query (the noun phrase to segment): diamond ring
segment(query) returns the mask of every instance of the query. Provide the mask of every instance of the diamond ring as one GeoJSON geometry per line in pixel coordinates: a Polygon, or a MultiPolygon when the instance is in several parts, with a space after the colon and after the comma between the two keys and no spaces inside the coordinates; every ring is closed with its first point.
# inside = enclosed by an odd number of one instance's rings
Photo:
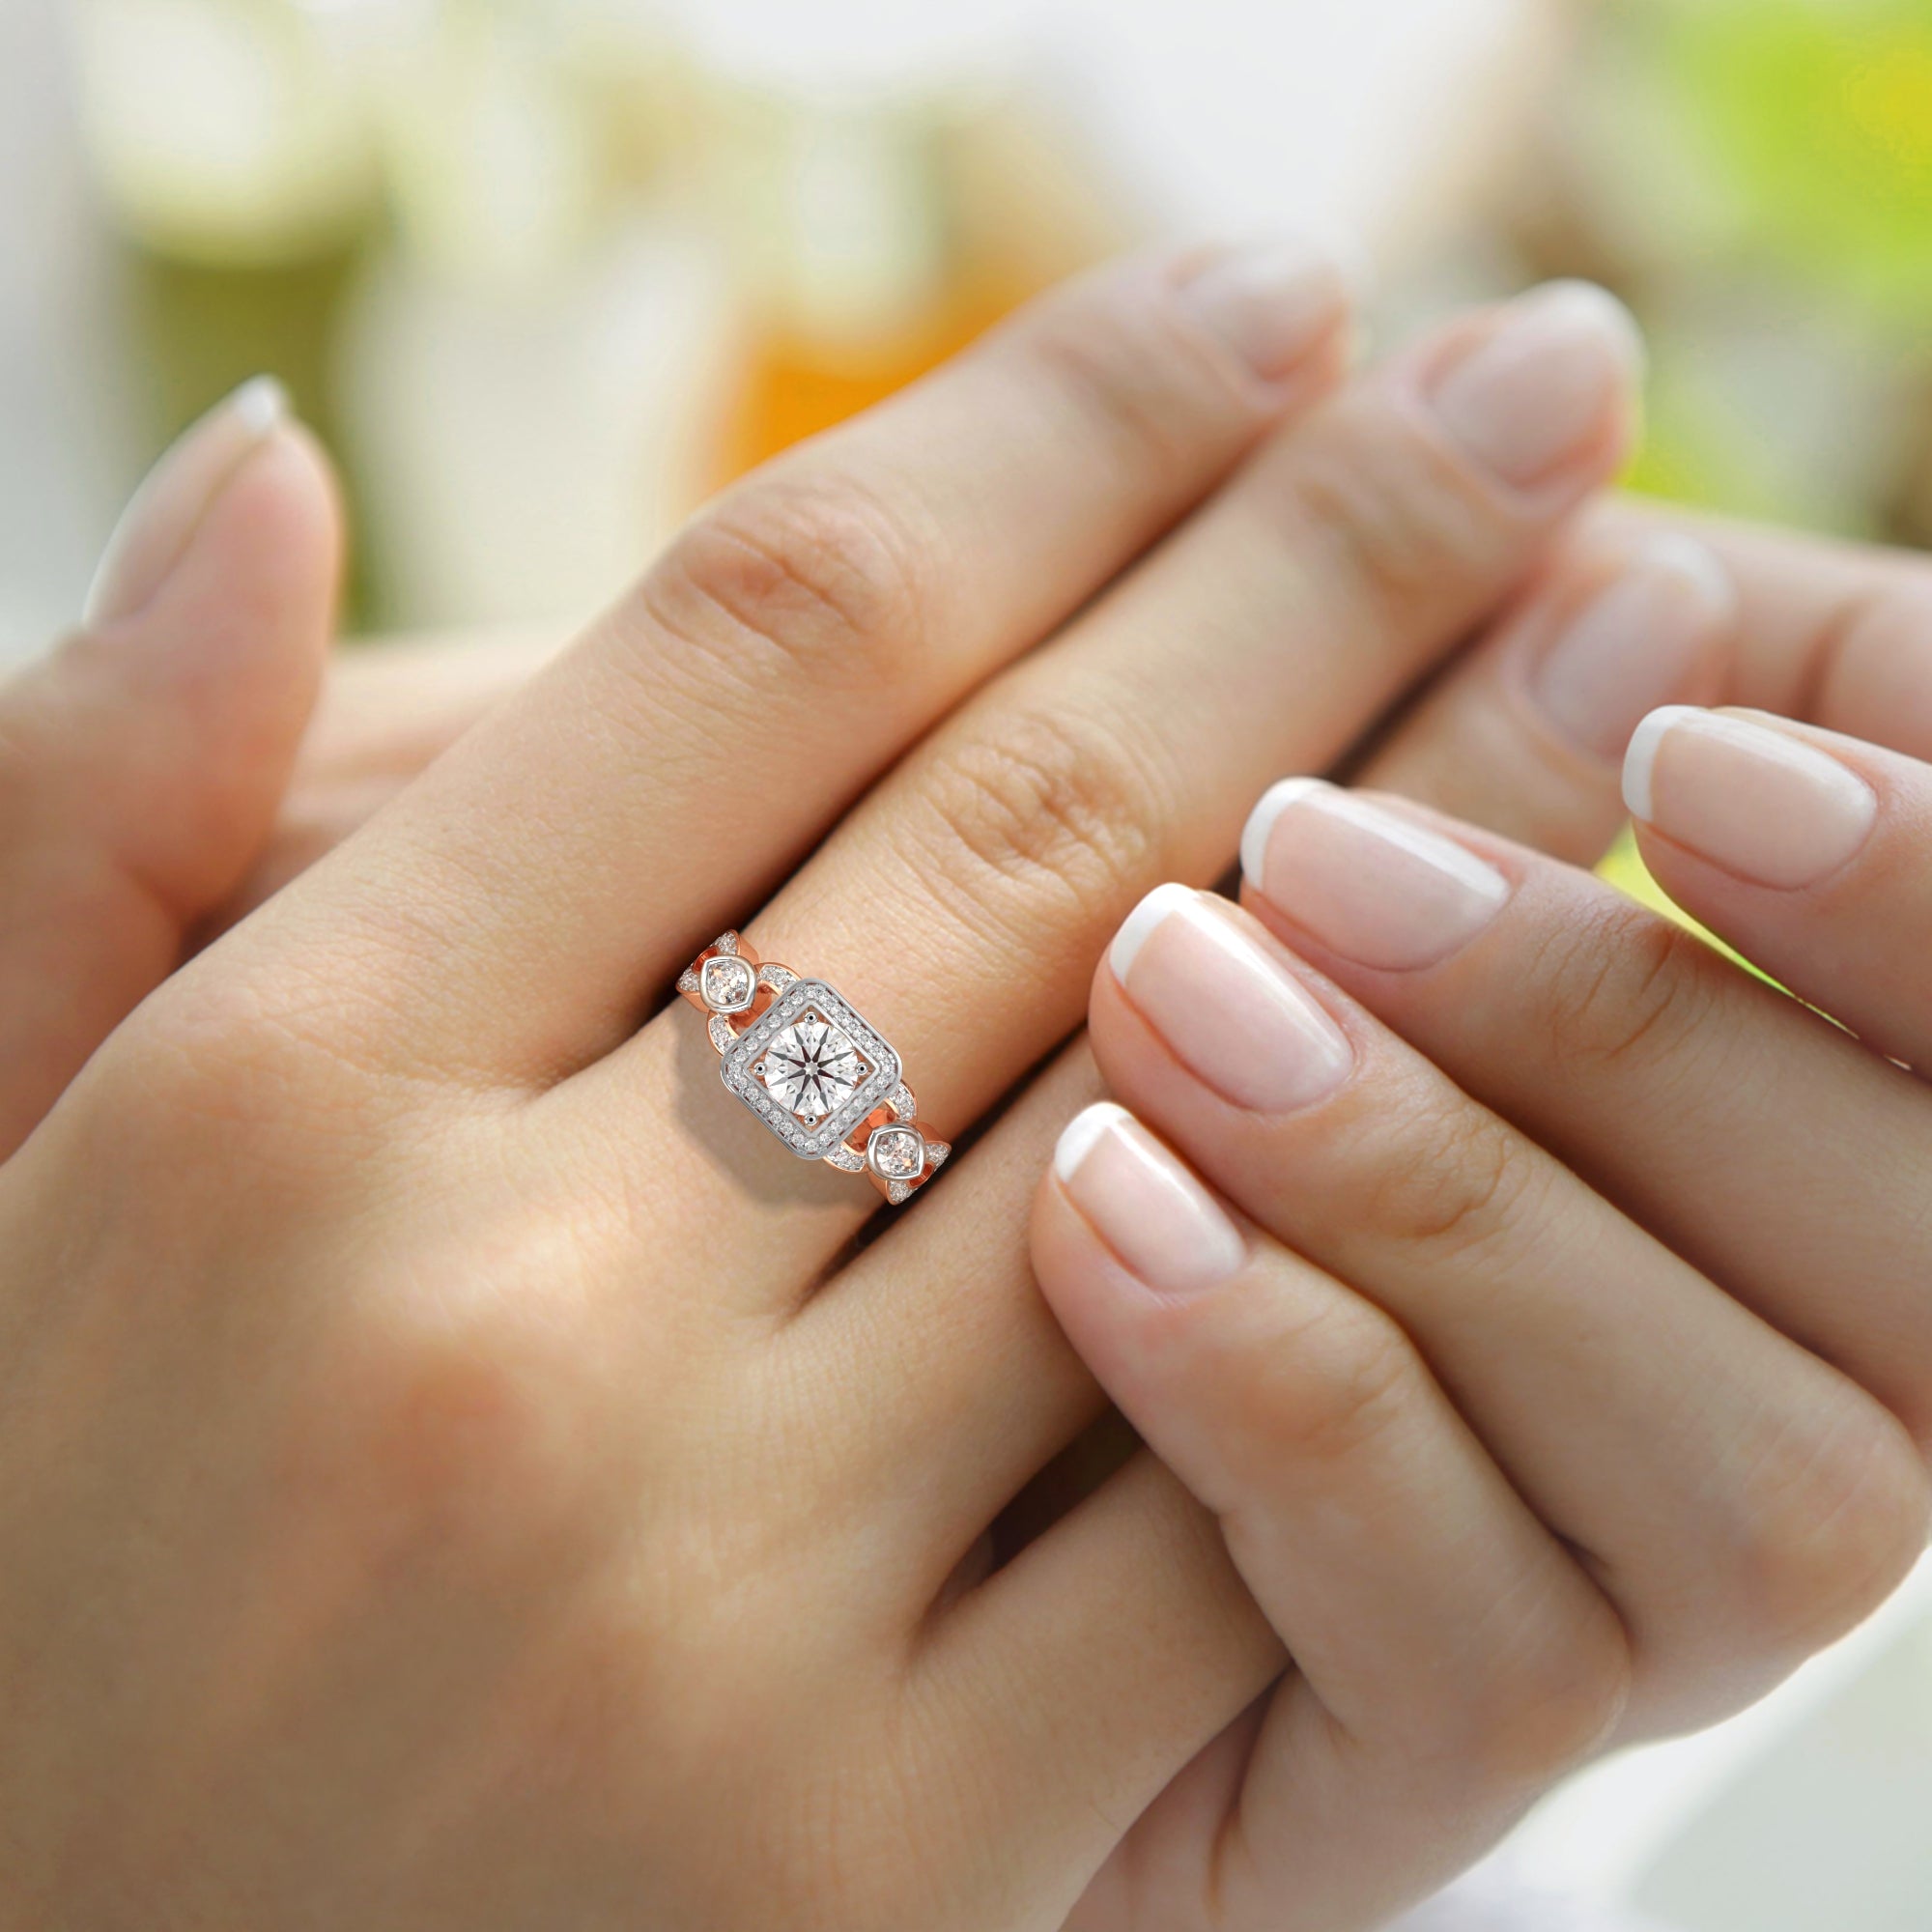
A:
{"type": "Polygon", "coordinates": [[[701,952],[677,980],[677,991],[707,1016],[709,1039],[720,1055],[724,1086],[794,1154],[867,1175],[892,1205],[903,1203],[951,1153],[950,1143],[930,1138],[917,1119],[915,1100],[895,1050],[829,984],[771,960],[760,961],[736,932],[726,932],[701,952]]]}

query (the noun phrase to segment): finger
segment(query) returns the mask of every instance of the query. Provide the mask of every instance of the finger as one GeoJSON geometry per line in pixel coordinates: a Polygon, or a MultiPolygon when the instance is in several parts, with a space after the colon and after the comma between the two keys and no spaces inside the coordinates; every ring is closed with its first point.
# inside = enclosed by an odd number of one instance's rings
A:
{"type": "Polygon", "coordinates": [[[1230,1929],[1366,1923],[1429,1891],[1494,1838],[1554,1776],[1604,1741],[1620,1716],[1629,1670],[1622,1626],[1600,1593],[1515,1492],[1453,1406],[1396,1321],[1256,1229],[1239,1224],[1179,1160],[1121,1107],[1101,1102],[1069,1124],[1037,1200],[1033,1245],[1042,1290],[1083,1356],[1156,1454],[1216,1517],[1236,1569],[1294,1662],[1258,1733],[1239,1792],[1221,1818],[1200,1821],[1202,1890],[1230,1929]]]}
{"type": "Polygon", "coordinates": [[[1293,781],[1264,797],[1244,839],[1245,903],[1303,957],[1340,983],[1462,1087],[1522,1129],[1710,1279],[1879,1396],[1923,1439],[1932,1441],[1932,1320],[1917,1216],[1932,1137],[1924,1089],[1802,1006],[1738,970],[1701,943],[1582,872],[1412,809],[1293,781]]]}
{"type": "Polygon", "coordinates": [[[1715,554],[1739,592],[1737,654],[1721,701],[1796,718],[1932,761],[1932,560],[1921,554],[1828,539],[1722,520],[1625,497],[1593,513],[1591,524],[1614,540],[1662,526],[1690,534],[1715,554]]]}
{"type": "Polygon", "coordinates": [[[934,1601],[985,1528],[1105,1407],[1100,1392],[1039,1297],[1028,1250],[1028,1220],[1035,1184],[1065,1122],[1102,1090],[1083,1038],[1070,1044],[946,1174],[946,1193],[891,1226],[847,1264],[813,1310],[838,1319],[793,1321],[774,1340],[781,1384],[799,1391],[798,1427],[827,1407],[849,1417],[862,1442],[894,1444],[891,1455],[854,1453],[847,1443],[833,1452],[872,1473],[863,1511],[908,1562],[890,1586],[895,1606],[914,1616],[934,1601]],[[904,1320],[903,1302],[917,1296],[921,1319],[904,1320]]]}
{"type": "Polygon", "coordinates": [[[341,542],[332,480],[315,444],[289,424],[278,389],[262,383],[245,387],[186,434],[156,469],[118,528],[90,598],[85,626],[0,694],[0,782],[6,801],[0,861],[0,1152],[12,1151],[116,1023],[178,963],[187,931],[234,887],[266,838],[315,694],[330,636],[341,542]]]}
{"type": "Polygon", "coordinates": [[[1647,718],[1630,748],[1624,784],[1646,862],[1667,893],[1781,983],[1850,1027],[1866,1044],[1923,1072],[1932,1072],[1932,993],[1925,963],[1932,958],[1932,768],[1897,753],[1781,720],[1743,713],[1666,708],[1647,718]]]}
{"type": "MultiPolygon", "coordinates": [[[[1445,329],[1272,441],[1216,499],[1064,635],[962,708],[867,798],[752,927],[755,950],[829,978],[897,1046],[924,1115],[942,1123],[969,1122],[1076,1024],[1090,964],[1130,904],[1163,874],[1209,878],[1224,869],[1258,772],[1328,761],[1406,681],[1521,573],[1550,531],[1616,461],[1627,430],[1634,352],[1624,313],[1599,293],[1563,286],[1445,329]]],[[[700,1175],[686,1162],[664,1177],[671,1213],[733,1214],[752,1293],[793,1298],[815,1257],[849,1234],[851,1207],[818,1219],[797,1212],[801,1197],[835,1203],[840,1177],[783,1178],[799,1164],[747,1134],[700,1175]]],[[[614,1121],[674,1104],[684,1014],[674,1014],[583,1077],[585,1115],[608,1141],[614,1121]]],[[[899,1319],[920,1319],[917,1293],[899,1319]]]]}
{"type": "Polygon", "coordinates": [[[1429,691],[1352,775],[1361,785],[1408,796],[1556,856],[1591,865],[1608,848],[1624,821],[1618,783],[1623,753],[1641,717],[1661,703],[1717,700],[1733,672],[1738,596],[1715,554],[1690,536],[1662,527],[1585,535],[1562,546],[1528,592],[1481,643],[1429,691]]]}
{"type": "Polygon", "coordinates": [[[857,792],[970,687],[1039,639],[1220,478],[1264,428],[1330,384],[1344,355],[1341,290],[1331,268],[1304,252],[1281,249],[1235,257],[1191,255],[1120,265],[1041,300],[924,383],[775,462],[698,516],[629,596],[497,718],[471,734],[360,841],[361,860],[303,909],[282,900],[292,945],[353,947],[384,969],[368,977],[371,1027],[394,1026],[412,1065],[540,1084],[611,1044],[705,940],[791,868],[857,792]]]}
{"type": "Polygon", "coordinates": [[[997,1846],[1015,1873],[1051,1869],[1063,1891],[1037,1922],[1057,1925],[1126,1830],[1183,1767],[1234,1720],[1282,1670],[1284,1651],[1235,1570],[1215,1520],[1154,1458],[1142,1451],[1095,1492],[992,1577],[936,1614],[914,1660],[916,1699],[941,1714],[936,1735],[972,1738],[980,1766],[997,1766],[996,1776],[975,1778],[977,1841],[997,1846]]]}
{"type": "MultiPolygon", "coordinates": [[[[1110,1088],[1261,1227],[1382,1310],[1411,1338],[1482,1442],[1542,1520],[1584,1559],[1628,1627],[1637,1675],[1630,1720],[1651,1733],[1708,1720],[1741,1707],[1872,1606],[1902,1572],[1878,1573],[1870,1547],[1896,1491],[1922,1500],[1923,1473],[1898,1422],[1868,1395],[1736,1303],[1333,988],[1321,986],[1259,926],[1219,898],[1169,885],[1150,896],[1123,926],[1094,987],[1091,1040],[1110,1088]]],[[[1105,1232],[1128,1254],[1131,1201],[1117,1189],[1105,1232]]]]}
{"type": "Polygon", "coordinates": [[[361,643],[336,657],[303,739],[272,832],[242,881],[202,925],[208,938],[237,923],[363,825],[456,742],[523,689],[560,649],[560,639],[544,634],[506,633],[361,643]]]}

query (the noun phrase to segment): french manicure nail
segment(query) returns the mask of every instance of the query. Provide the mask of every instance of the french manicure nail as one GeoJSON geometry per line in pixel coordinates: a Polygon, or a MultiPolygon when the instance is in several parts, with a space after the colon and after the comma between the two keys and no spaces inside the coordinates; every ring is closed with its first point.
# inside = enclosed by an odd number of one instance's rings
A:
{"type": "Polygon", "coordinates": [[[1237,1274],[1247,1260],[1246,1241],[1227,1214],[1186,1168],[1118,1104],[1101,1101],[1087,1108],[1064,1128],[1054,1154],[1054,1171],[1071,1201],[1127,1270],[1157,1293],[1184,1294],[1209,1288],[1237,1274]]]}
{"type": "Polygon", "coordinates": [[[1735,714],[1669,705],[1645,717],[1633,737],[1624,767],[1624,797],[1633,816],[1710,862],[1750,883],[1787,891],[1813,885],[1839,869],[1861,850],[1876,822],[1877,799],[1872,787],[1840,760],[1791,734],[1735,714]]]}
{"type": "Polygon", "coordinates": [[[1110,967],[1138,1010],[1182,1063],[1224,1098],[1257,1111],[1278,1114],[1310,1105],[1337,1088],[1354,1062],[1347,1036],[1305,987],[1243,927],[1243,915],[1179,884],[1167,884],[1147,895],[1122,924],[1110,947],[1110,967]]]}
{"type": "Polygon", "coordinates": [[[1704,544],[1673,531],[1648,538],[1616,575],[1570,616],[1531,670],[1530,690],[1544,713],[1571,741],[1605,759],[1620,758],[1641,718],[1656,707],[1687,695],[1699,672],[1711,665],[1734,625],[1738,594],[1716,554],[1704,544]]]}
{"type": "Polygon", "coordinates": [[[1292,241],[1277,241],[1216,254],[1177,286],[1176,297],[1199,324],[1227,344],[1263,381],[1275,382],[1289,374],[1336,326],[1348,306],[1344,274],[1335,263],[1310,246],[1292,241]]]}
{"type": "Polygon", "coordinates": [[[131,498],[111,535],[84,604],[83,621],[90,626],[109,624],[133,614],[153,598],[188,547],[197,526],[241,464],[289,417],[288,398],[278,382],[261,376],[242,386],[196,422],[164,453],[131,498]]]}
{"type": "Polygon", "coordinates": [[[1254,808],[1241,838],[1243,875],[1262,896],[1336,953],[1374,970],[1413,970],[1435,964],[1472,941],[1499,914],[1512,890],[1502,874],[1464,847],[1378,805],[1311,778],[1293,778],[1275,784],[1254,808]]]}
{"type": "Polygon", "coordinates": [[[1520,487],[1536,486],[1601,439],[1608,412],[1637,385],[1642,366],[1641,337],[1628,310],[1605,290],[1588,283],[1563,281],[1518,298],[1502,311],[1493,327],[1436,374],[1427,394],[1441,424],[1469,456],[1506,482],[1520,487]]]}

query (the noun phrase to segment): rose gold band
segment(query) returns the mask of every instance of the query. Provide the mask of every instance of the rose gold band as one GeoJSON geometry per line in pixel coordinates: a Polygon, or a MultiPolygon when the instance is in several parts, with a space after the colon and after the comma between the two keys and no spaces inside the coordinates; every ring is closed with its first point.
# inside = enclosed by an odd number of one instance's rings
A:
{"type": "Polygon", "coordinates": [[[951,1151],[950,1143],[930,1137],[917,1116],[914,1095],[902,1076],[897,1053],[833,987],[774,961],[760,959],[736,932],[727,932],[702,951],[679,978],[676,989],[707,1018],[708,1037],[721,1058],[723,1083],[793,1153],[867,1176],[890,1203],[899,1205],[923,1184],[951,1151]]]}

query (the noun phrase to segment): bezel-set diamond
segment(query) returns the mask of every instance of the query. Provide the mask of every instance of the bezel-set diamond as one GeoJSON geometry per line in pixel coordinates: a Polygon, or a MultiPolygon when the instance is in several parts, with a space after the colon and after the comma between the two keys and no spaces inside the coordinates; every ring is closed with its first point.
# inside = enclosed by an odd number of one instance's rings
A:
{"type": "Polygon", "coordinates": [[[707,1008],[718,1013],[736,1013],[749,1009],[755,1000],[759,982],[758,974],[753,966],[735,953],[721,952],[704,961],[698,973],[698,990],[707,1008]]]}
{"type": "Polygon", "coordinates": [[[909,1182],[918,1179],[927,1164],[926,1146],[923,1137],[916,1126],[895,1122],[876,1127],[868,1137],[866,1148],[866,1161],[871,1172],[887,1182],[909,1182]]]}
{"type": "MultiPolygon", "coordinates": [[[[722,1081],[784,1146],[804,1159],[824,1157],[902,1084],[897,1052],[824,980],[798,978],[733,1041],[720,1061],[722,1081]],[[861,1078],[826,1113],[810,1119],[794,1112],[781,1095],[784,1078],[775,1073],[771,1086],[761,1072],[768,1050],[790,1029],[822,1026],[842,1037],[863,1069],[861,1078]]],[[[825,1091],[821,1081],[793,1079],[792,1090],[813,1099],[825,1091]]]]}

